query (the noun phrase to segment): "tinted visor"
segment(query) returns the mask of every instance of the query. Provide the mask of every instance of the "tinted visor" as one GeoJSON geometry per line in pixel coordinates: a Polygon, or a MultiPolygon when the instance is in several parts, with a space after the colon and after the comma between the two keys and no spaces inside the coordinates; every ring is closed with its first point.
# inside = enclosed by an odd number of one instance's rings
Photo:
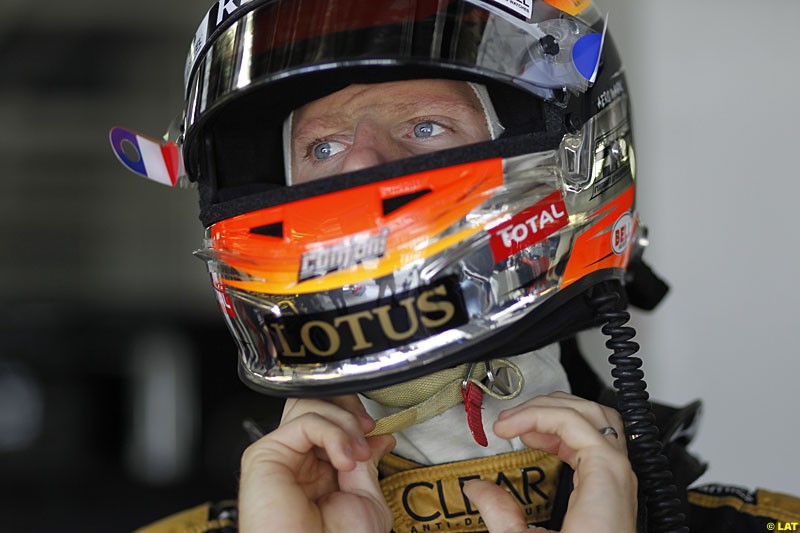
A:
{"type": "Polygon", "coordinates": [[[230,93],[263,81],[302,73],[306,69],[328,69],[347,64],[383,66],[401,63],[432,64],[480,73],[495,79],[504,78],[521,85],[545,89],[562,88],[585,91],[594,74],[602,36],[590,24],[596,24],[597,15],[593,8],[586,8],[580,18],[570,16],[543,2],[535,2],[531,18],[524,20],[486,2],[454,0],[274,0],[265,2],[250,2],[229,13],[233,21],[225,24],[226,9],[217,5],[207,17],[197,36],[187,64],[187,93],[190,97],[189,123],[230,93]]]}

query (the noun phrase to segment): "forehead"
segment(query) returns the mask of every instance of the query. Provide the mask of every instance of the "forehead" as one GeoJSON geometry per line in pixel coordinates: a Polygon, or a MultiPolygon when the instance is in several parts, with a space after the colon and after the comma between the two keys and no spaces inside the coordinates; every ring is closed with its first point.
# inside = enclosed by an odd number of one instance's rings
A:
{"type": "Polygon", "coordinates": [[[452,110],[474,111],[480,109],[480,103],[474,92],[466,82],[447,80],[409,80],[374,84],[354,84],[332,94],[311,102],[296,110],[294,120],[297,125],[313,121],[317,126],[334,126],[338,123],[349,120],[365,113],[395,115],[430,107],[443,111],[452,110]]]}

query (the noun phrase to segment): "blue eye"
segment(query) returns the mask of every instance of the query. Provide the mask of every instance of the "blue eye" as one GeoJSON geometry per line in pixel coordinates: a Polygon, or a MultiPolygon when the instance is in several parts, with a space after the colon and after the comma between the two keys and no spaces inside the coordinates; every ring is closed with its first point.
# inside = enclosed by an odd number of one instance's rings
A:
{"type": "Polygon", "coordinates": [[[435,136],[440,134],[444,131],[443,127],[433,122],[429,121],[424,121],[418,123],[414,125],[413,130],[413,135],[418,138],[427,138],[435,136]]]}
{"type": "Polygon", "coordinates": [[[313,148],[313,155],[316,160],[325,160],[340,152],[344,149],[344,144],[337,142],[326,141],[316,144],[313,148]]]}

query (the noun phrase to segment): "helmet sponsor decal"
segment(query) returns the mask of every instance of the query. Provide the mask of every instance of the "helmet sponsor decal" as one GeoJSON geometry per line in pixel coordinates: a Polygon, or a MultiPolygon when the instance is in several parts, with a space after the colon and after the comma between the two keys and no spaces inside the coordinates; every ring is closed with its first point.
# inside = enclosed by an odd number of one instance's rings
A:
{"type": "Polygon", "coordinates": [[[606,89],[597,97],[596,104],[598,111],[602,110],[619,98],[621,96],[627,92],[623,79],[618,79],[612,86],[606,89]]]}
{"type": "Polygon", "coordinates": [[[186,64],[185,73],[185,82],[188,87],[189,78],[195,62],[208,42],[209,39],[219,27],[235,13],[239,8],[246,4],[248,4],[253,0],[218,0],[205,15],[196,32],[186,64]]]}
{"type": "Polygon", "coordinates": [[[591,0],[543,0],[548,4],[573,16],[577,15],[586,9],[592,4],[591,0]]]}
{"type": "Polygon", "coordinates": [[[440,279],[434,284],[360,305],[338,310],[302,315],[264,315],[264,322],[279,360],[288,365],[338,361],[400,347],[467,323],[468,317],[458,280],[453,276],[440,279]]]}
{"type": "Polygon", "coordinates": [[[533,0],[488,0],[492,3],[511,11],[514,14],[520,15],[526,20],[531,18],[532,14],[532,6],[533,0]]]}
{"type": "Polygon", "coordinates": [[[633,238],[634,228],[633,218],[630,212],[626,212],[617,219],[612,228],[611,242],[614,253],[620,255],[626,251],[633,238]]]}
{"type": "Polygon", "coordinates": [[[331,246],[323,247],[304,253],[301,260],[299,277],[299,281],[304,281],[308,279],[355,266],[363,261],[382,258],[385,253],[388,234],[388,229],[384,228],[378,235],[357,235],[341,243],[331,246]]]}
{"type": "Polygon", "coordinates": [[[495,263],[500,262],[545,239],[568,224],[568,215],[561,191],[556,191],[541,201],[517,214],[506,223],[490,231],[491,239],[490,244],[495,263]]]}

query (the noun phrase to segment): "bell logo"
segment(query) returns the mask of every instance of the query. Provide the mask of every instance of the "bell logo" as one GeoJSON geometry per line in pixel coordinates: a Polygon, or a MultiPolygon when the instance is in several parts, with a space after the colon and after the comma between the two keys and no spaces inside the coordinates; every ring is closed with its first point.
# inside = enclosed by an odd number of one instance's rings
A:
{"type": "Polygon", "coordinates": [[[634,231],[633,216],[628,212],[626,212],[616,221],[612,228],[611,237],[611,241],[613,252],[618,255],[623,254],[628,247],[633,238],[634,231]]]}
{"type": "Polygon", "coordinates": [[[562,193],[558,190],[533,206],[524,210],[516,215],[508,222],[495,229],[490,230],[491,238],[490,244],[495,262],[500,262],[530,246],[542,241],[568,224],[568,216],[562,193]]]}

